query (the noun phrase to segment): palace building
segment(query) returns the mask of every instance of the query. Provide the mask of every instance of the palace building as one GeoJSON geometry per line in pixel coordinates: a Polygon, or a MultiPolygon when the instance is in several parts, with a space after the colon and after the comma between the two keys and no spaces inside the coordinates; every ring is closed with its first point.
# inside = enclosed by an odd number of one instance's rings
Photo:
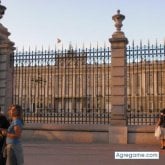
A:
{"type": "MultiPolygon", "coordinates": [[[[26,112],[33,113],[81,113],[85,114],[89,113],[104,114],[111,112],[111,70],[110,51],[106,49],[102,50],[94,50],[89,52],[86,50],[83,52],[70,50],[56,53],[51,52],[47,53],[42,52],[38,53],[26,54],[21,55],[17,54],[15,58],[13,96],[13,101],[22,105],[26,112]]],[[[156,60],[150,61],[143,60],[136,62],[128,62],[127,69],[127,103],[128,111],[141,112],[145,111],[150,112],[158,111],[165,106],[165,65],[164,60],[156,60]]]]}

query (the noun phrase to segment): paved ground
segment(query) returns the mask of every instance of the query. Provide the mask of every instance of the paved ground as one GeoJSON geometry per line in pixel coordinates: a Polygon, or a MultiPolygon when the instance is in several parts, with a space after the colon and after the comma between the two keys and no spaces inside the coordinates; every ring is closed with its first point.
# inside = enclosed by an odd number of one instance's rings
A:
{"type": "Polygon", "coordinates": [[[165,150],[160,150],[158,145],[135,145],[131,144],[125,145],[120,145],[98,144],[29,144],[27,143],[23,145],[24,149],[25,165],[111,165],[109,164],[116,165],[156,165],[164,165],[165,163],[165,150]],[[116,151],[137,152],[159,152],[159,159],[155,160],[149,159],[146,160],[142,159],[134,160],[129,160],[125,159],[123,160],[119,160],[115,159],[115,152],[118,152],[116,151]]]}

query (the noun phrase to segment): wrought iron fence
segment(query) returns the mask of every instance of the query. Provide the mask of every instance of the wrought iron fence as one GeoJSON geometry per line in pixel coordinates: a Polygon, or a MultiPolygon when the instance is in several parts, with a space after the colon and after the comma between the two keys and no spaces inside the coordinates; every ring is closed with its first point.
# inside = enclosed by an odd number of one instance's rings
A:
{"type": "MultiPolygon", "coordinates": [[[[105,124],[110,124],[111,114],[111,92],[110,88],[111,82],[111,52],[109,48],[94,48],[79,50],[73,50],[71,47],[69,50],[53,51],[21,51],[23,52],[16,51],[14,58],[14,68],[13,103],[22,105],[24,112],[24,118],[25,122],[63,123],[82,123],[105,124]]],[[[128,125],[153,125],[157,120],[160,109],[165,108],[165,46],[156,44],[154,45],[143,45],[135,46],[133,42],[132,46],[127,46],[127,82],[128,104],[127,115],[128,125]]]]}
{"type": "Polygon", "coordinates": [[[16,52],[14,56],[14,72],[13,103],[22,105],[24,112],[24,118],[25,122],[66,123],[92,123],[103,124],[110,123],[110,113],[111,109],[110,102],[110,67],[111,61],[109,48],[99,48],[95,49],[93,48],[81,50],[73,50],[71,47],[69,50],[55,51],[28,51],[16,52]]]}
{"type": "Polygon", "coordinates": [[[137,125],[141,124],[146,125],[151,125],[155,124],[156,121],[159,114],[160,109],[164,108],[165,106],[165,50],[165,45],[157,45],[159,44],[151,45],[149,42],[148,45],[142,45],[142,43],[141,42],[139,46],[135,46],[133,42],[132,46],[127,47],[127,60],[128,68],[127,66],[128,73],[127,79],[128,107],[128,124],[133,125],[137,125]]]}
{"type": "Polygon", "coordinates": [[[138,112],[140,111],[134,112],[135,111],[131,112],[127,112],[127,119],[128,119],[127,121],[128,125],[155,125],[155,123],[156,123],[158,119],[160,114],[157,112],[151,112],[153,113],[145,112],[138,112]]]}

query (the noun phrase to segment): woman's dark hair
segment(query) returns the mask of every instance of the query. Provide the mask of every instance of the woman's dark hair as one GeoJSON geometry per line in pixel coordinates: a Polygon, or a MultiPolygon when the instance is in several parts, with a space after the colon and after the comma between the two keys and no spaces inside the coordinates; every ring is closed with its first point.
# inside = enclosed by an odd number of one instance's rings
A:
{"type": "Polygon", "coordinates": [[[160,113],[161,113],[165,114],[165,108],[161,110],[160,109],[160,113]]]}
{"type": "Polygon", "coordinates": [[[19,105],[15,105],[15,109],[16,109],[18,115],[21,116],[22,114],[22,107],[19,105]]]}

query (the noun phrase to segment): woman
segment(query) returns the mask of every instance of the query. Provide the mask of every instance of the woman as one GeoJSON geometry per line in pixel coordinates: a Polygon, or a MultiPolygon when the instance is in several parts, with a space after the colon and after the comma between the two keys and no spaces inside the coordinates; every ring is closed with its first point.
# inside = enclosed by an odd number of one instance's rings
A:
{"type": "Polygon", "coordinates": [[[156,125],[156,126],[160,126],[161,130],[160,141],[161,149],[165,149],[165,109],[162,109],[160,112],[160,116],[158,121],[156,125]]]}
{"type": "Polygon", "coordinates": [[[7,143],[6,150],[7,157],[6,161],[6,165],[22,165],[24,164],[23,151],[21,143],[21,137],[23,124],[22,119],[22,110],[21,106],[17,105],[11,105],[8,110],[8,114],[11,120],[11,123],[9,127],[6,132],[2,132],[5,134],[6,134],[6,145],[7,143]]]}

